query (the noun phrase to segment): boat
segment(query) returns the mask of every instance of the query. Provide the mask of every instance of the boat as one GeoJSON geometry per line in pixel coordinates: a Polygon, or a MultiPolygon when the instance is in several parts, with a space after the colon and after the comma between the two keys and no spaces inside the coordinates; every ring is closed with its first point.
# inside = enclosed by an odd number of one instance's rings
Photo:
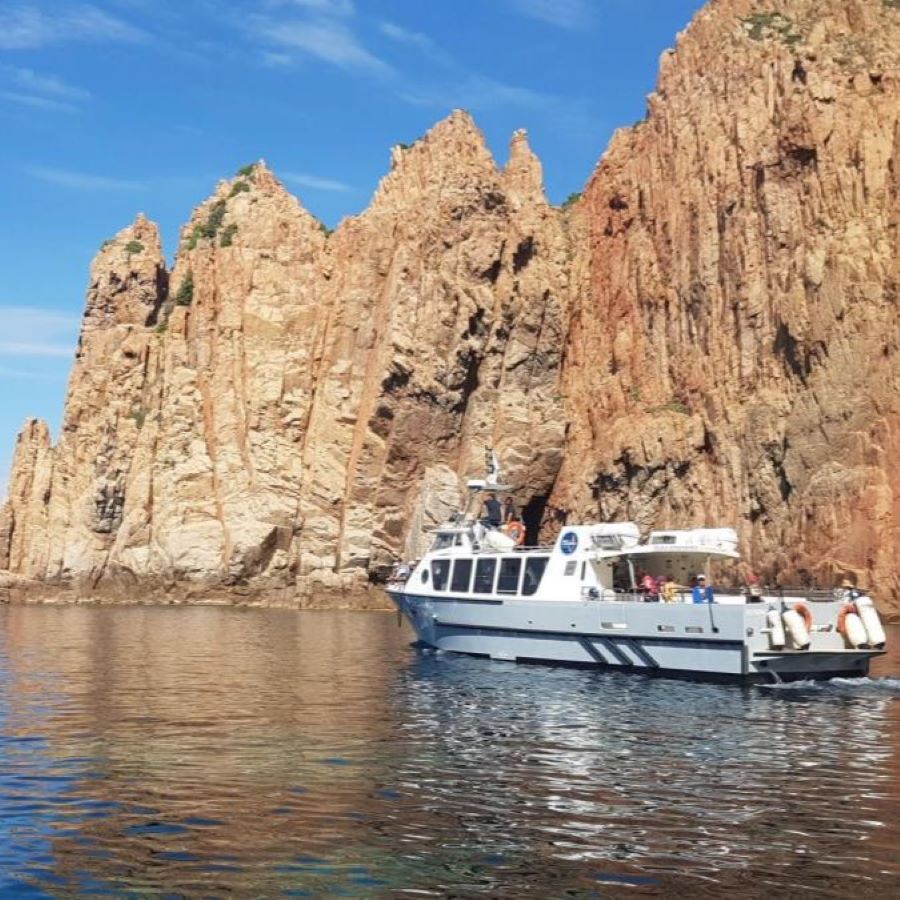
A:
{"type": "Polygon", "coordinates": [[[713,602],[696,602],[690,582],[718,565],[735,573],[739,554],[736,530],[726,527],[652,531],[644,537],[632,521],[564,525],[552,545],[526,545],[523,530],[493,528],[477,516],[484,492],[507,493],[512,487],[503,484],[496,455],[490,450],[487,478],[469,480],[467,503],[434,531],[431,546],[421,559],[398,565],[386,588],[390,598],[414,629],[420,647],[505,661],[589,666],[630,673],[748,682],[867,676],[872,659],[885,652],[885,633],[872,600],[864,591],[766,590],[755,585],[713,591],[713,602]],[[669,582],[669,603],[648,587],[664,578],[669,582]]]}

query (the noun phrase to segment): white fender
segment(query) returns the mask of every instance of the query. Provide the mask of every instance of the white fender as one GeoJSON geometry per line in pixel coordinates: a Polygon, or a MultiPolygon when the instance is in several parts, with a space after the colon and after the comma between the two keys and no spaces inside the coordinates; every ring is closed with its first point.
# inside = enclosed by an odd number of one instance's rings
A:
{"type": "Polygon", "coordinates": [[[810,645],[810,636],[805,623],[804,619],[801,614],[792,609],[782,612],[781,616],[785,630],[790,638],[792,644],[795,649],[804,650],[808,649],[810,645]]]}
{"type": "Polygon", "coordinates": [[[880,649],[884,648],[886,641],[886,635],[877,611],[870,597],[862,596],[855,601],[859,616],[866,635],[867,642],[870,646],[880,649]]]}
{"type": "Polygon", "coordinates": [[[859,615],[850,611],[844,618],[844,635],[847,642],[854,650],[868,643],[867,638],[866,630],[859,615]]]}
{"type": "Polygon", "coordinates": [[[500,552],[511,552],[516,546],[516,541],[501,531],[491,530],[487,531],[483,539],[483,544],[486,548],[500,552]]]}
{"type": "Polygon", "coordinates": [[[782,624],[781,619],[777,611],[773,609],[767,613],[766,619],[768,627],[770,642],[772,649],[779,650],[783,649],[786,641],[784,628],[782,624]]]}

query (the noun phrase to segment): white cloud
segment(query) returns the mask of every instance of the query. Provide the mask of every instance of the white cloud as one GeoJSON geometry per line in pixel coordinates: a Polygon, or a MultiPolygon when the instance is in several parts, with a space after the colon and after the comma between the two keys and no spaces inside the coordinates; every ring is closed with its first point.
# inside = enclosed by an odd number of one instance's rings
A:
{"type": "Polygon", "coordinates": [[[387,75],[391,70],[390,66],[369,52],[344,24],[333,20],[297,21],[284,21],[269,19],[259,19],[256,26],[257,33],[265,39],[284,48],[298,51],[347,70],[356,70],[387,75]]]}
{"type": "Polygon", "coordinates": [[[402,92],[401,98],[408,103],[419,106],[452,107],[459,107],[473,110],[495,108],[499,106],[516,106],[522,108],[538,109],[556,106],[562,102],[560,98],[530,89],[507,84],[478,74],[467,74],[454,84],[445,84],[402,92]]]}
{"type": "Polygon", "coordinates": [[[577,29],[588,25],[592,18],[589,4],[584,0],[510,0],[513,7],[523,15],[566,29],[577,29]]]}
{"type": "Polygon", "coordinates": [[[400,43],[404,43],[418,47],[424,50],[433,50],[435,46],[433,41],[426,35],[422,33],[409,30],[393,22],[387,21],[383,21],[379,23],[379,30],[386,36],[400,43]]]}
{"type": "Polygon", "coordinates": [[[39,109],[61,112],[76,112],[78,108],[77,104],[90,98],[90,93],[83,89],[67,83],[53,76],[38,73],[31,69],[12,66],[0,67],[0,76],[4,76],[12,89],[6,88],[0,90],[0,98],[6,101],[39,109]]]}
{"type": "Polygon", "coordinates": [[[284,181],[304,187],[317,190],[340,192],[346,192],[352,190],[351,186],[343,182],[304,173],[290,172],[279,173],[284,181]]]}
{"type": "MultiPolygon", "coordinates": [[[[0,365],[0,377],[20,380],[50,382],[58,382],[63,381],[65,377],[63,373],[51,373],[44,371],[35,371],[9,367],[0,365]]],[[[66,357],[71,357],[75,350],[71,348],[66,351],[66,357]]]]}
{"type": "Polygon", "coordinates": [[[72,358],[81,321],[78,317],[54,310],[16,306],[0,306],[0,357],[72,358]]]}
{"type": "Polygon", "coordinates": [[[27,174],[44,181],[61,186],[81,190],[143,190],[145,185],[133,181],[51,167],[37,166],[29,166],[25,168],[27,174]]]}
{"type": "Polygon", "coordinates": [[[133,42],[145,39],[144,32],[92,5],[82,4],[62,9],[46,10],[32,3],[0,8],[0,49],[14,50],[35,49],[52,44],[81,41],[122,41],[133,42]]]}
{"type": "Polygon", "coordinates": [[[76,112],[78,108],[73,104],[46,97],[18,92],[12,91],[0,91],[0,99],[9,102],[38,109],[41,109],[50,111],[71,113],[76,112]]]}
{"type": "Polygon", "coordinates": [[[300,7],[311,12],[328,16],[335,16],[346,17],[354,14],[355,8],[352,0],[276,0],[271,5],[300,7]]]}
{"type": "Polygon", "coordinates": [[[37,73],[33,69],[10,66],[4,68],[12,83],[18,87],[29,92],[74,101],[89,99],[91,95],[88,91],[65,82],[53,76],[37,73]]]}

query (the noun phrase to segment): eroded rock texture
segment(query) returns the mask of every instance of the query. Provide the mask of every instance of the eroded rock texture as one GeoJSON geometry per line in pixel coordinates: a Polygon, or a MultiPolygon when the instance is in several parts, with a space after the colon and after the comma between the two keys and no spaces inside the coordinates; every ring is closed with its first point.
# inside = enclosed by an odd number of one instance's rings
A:
{"type": "Polygon", "coordinates": [[[644,122],[617,134],[577,204],[561,212],[545,203],[539,165],[521,133],[514,136],[508,166],[499,170],[469,116],[456,112],[411,147],[394,149],[391,169],[367,210],[328,235],[261,163],[222,184],[184,229],[174,271],[167,275],[153,226],[140,219],[101,252],[95,264],[60,444],[51,449],[46,427],[30,421],[20,439],[8,502],[0,519],[0,564],[19,575],[127,587],[136,577],[182,595],[221,585],[295,603],[358,589],[383,573],[393,553],[419,551],[418,534],[456,502],[461,477],[479,472],[484,444],[494,445],[527,504],[530,523],[550,533],[561,520],[630,518],[645,526],[736,524],[751,568],[768,579],[828,583],[848,573],[873,586],[882,604],[900,609],[900,423],[898,331],[900,144],[900,8],[882,0],[712,0],[667,55],[644,122]]]}
{"type": "Polygon", "coordinates": [[[736,522],[751,565],[770,578],[831,584],[838,575],[853,573],[887,604],[900,601],[900,357],[898,353],[898,187],[900,183],[900,10],[880,0],[797,0],[759,4],[745,0],[718,0],[701,12],[663,64],[646,122],[617,134],[571,217],[580,237],[565,381],[571,430],[552,505],[572,517],[634,518],[644,526],[736,522]]]}
{"type": "Polygon", "coordinates": [[[350,592],[378,578],[412,537],[408,524],[433,522],[457,498],[462,477],[481,471],[484,445],[494,445],[527,498],[548,496],[561,461],[564,426],[559,384],[568,255],[558,214],[544,199],[540,166],[521,133],[514,136],[508,169],[499,170],[469,116],[456,112],[413,146],[393,151],[392,168],[365,214],[344,222],[331,237],[262,163],[221,184],[183,230],[177,262],[169,280],[154,227],[142,219],[115,238],[97,257],[60,443],[51,451],[45,427],[31,422],[22,438],[0,534],[11,571],[127,591],[134,579],[153,580],[177,594],[224,584],[291,600],[320,596],[325,588],[350,592]]]}

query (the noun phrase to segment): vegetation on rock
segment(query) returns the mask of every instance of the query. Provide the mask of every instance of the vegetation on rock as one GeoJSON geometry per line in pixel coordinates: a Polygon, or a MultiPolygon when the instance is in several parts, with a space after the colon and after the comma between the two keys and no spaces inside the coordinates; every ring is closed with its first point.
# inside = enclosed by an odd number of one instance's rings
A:
{"type": "Polygon", "coordinates": [[[181,306],[189,306],[193,300],[194,287],[193,274],[189,271],[182,282],[175,296],[175,304],[181,306]]]}

